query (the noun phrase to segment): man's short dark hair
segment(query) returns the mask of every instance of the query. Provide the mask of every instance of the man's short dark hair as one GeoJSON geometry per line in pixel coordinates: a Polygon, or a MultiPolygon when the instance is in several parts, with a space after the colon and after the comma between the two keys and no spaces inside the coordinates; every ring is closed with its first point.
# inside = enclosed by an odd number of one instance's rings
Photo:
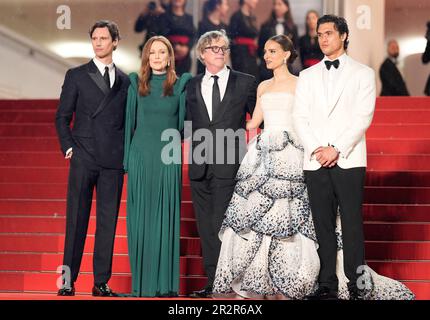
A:
{"type": "Polygon", "coordinates": [[[318,19],[317,26],[317,31],[318,31],[321,24],[330,23],[334,23],[334,29],[338,31],[340,35],[346,34],[346,38],[344,42],[344,49],[346,50],[348,46],[349,42],[348,38],[349,36],[349,30],[346,19],[345,18],[333,15],[324,15],[318,19]]]}
{"type": "Polygon", "coordinates": [[[120,38],[119,29],[116,23],[112,21],[106,20],[99,20],[92,26],[89,32],[90,38],[92,38],[92,35],[95,29],[98,28],[108,28],[110,34],[112,38],[112,41],[118,40],[122,39],[120,38]]]}

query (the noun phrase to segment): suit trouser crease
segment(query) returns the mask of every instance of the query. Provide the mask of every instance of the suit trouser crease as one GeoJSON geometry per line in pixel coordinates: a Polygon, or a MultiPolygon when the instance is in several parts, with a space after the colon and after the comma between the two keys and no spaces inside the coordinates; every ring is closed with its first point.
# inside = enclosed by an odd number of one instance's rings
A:
{"type": "Polygon", "coordinates": [[[215,177],[211,172],[210,165],[209,168],[203,178],[198,180],[190,180],[192,194],[192,198],[196,216],[198,230],[201,240],[204,265],[206,274],[208,278],[206,287],[211,288],[214,281],[219,254],[221,246],[221,242],[218,236],[225,214],[233,193],[236,182],[235,179],[220,179],[215,177]]]}
{"type": "Polygon", "coordinates": [[[306,180],[312,213],[319,246],[318,253],[320,257],[321,265],[319,279],[320,286],[325,286],[337,291],[338,281],[336,274],[337,245],[336,232],[335,234],[337,209],[339,207],[341,220],[345,274],[349,281],[348,287],[355,288],[358,276],[357,268],[364,264],[364,241],[362,215],[362,206],[364,187],[365,167],[345,169],[336,166],[330,169],[322,168],[315,171],[305,171],[306,180]]]}
{"type": "Polygon", "coordinates": [[[123,175],[122,170],[108,169],[104,169],[96,165],[81,159],[74,155],[71,161],[69,176],[67,204],[67,211],[66,234],[63,264],[69,266],[71,270],[71,282],[75,282],[78,276],[82,259],[89,222],[94,187],[97,187],[97,210],[93,265],[94,271],[94,283],[97,284],[107,283],[110,278],[111,272],[113,248],[118,212],[120,203],[123,180],[123,175]]]}

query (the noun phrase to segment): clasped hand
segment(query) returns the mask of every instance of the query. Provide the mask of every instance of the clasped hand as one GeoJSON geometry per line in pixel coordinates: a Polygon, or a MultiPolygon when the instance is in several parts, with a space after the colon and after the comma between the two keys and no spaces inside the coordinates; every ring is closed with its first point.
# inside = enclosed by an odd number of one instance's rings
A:
{"type": "Polygon", "coordinates": [[[313,153],[313,156],[314,154],[316,160],[320,163],[322,167],[329,168],[333,167],[336,165],[339,158],[339,154],[332,146],[328,146],[326,147],[320,147],[316,149],[313,153]]]}

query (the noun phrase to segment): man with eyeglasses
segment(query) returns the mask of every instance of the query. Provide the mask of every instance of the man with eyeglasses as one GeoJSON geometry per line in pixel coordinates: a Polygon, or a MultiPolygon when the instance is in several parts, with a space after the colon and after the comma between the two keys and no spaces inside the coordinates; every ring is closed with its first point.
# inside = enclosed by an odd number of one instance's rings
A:
{"type": "Polygon", "coordinates": [[[221,244],[218,235],[224,215],[234,191],[236,174],[246,150],[245,130],[246,120],[246,113],[252,114],[255,106],[257,85],[255,77],[247,74],[235,71],[226,66],[229,55],[229,40],[224,30],[219,31],[209,31],[201,36],[197,45],[197,54],[199,59],[205,66],[205,73],[197,75],[187,85],[187,120],[192,122],[192,133],[189,170],[192,198],[202,248],[205,271],[208,279],[204,289],[192,293],[191,297],[200,298],[211,297],[212,289],[221,244]],[[211,139],[196,138],[202,131],[210,133],[211,139]],[[226,133],[230,132],[235,134],[226,134],[219,138],[220,131],[226,133]],[[200,154],[196,154],[201,150],[205,150],[200,154]]]}

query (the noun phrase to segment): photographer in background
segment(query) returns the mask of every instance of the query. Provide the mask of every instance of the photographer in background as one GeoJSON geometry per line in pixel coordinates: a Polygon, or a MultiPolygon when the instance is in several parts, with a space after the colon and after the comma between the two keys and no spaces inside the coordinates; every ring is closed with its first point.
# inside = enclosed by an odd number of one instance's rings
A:
{"type": "Polygon", "coordinates": [[[143,42],[139,47],[140,54],[143,47],[147,41],[149,39],[153,36],[162,34],[162,25],[160,22],[160,16],[168,10],[170,5],[170,0],[160,0],[160,3],[158,4],[154,1],[150,1],[136,20],[134,30],[138,33],[142,32],[146,30],[146,34],[145,38],[143,42]]]}
{"type": "MultiPolygon", "coordinates": [[[[426,64],[430,61],[430,21],[428,22],[427,23],[427,31],[426,35],[427,43],[425,51],[422,56],[422,61],[425,65],[426,64]]],[[[424,92],[427,96],[430,96],[430,75],[429,77],[426,84],[424,92]]]]}

